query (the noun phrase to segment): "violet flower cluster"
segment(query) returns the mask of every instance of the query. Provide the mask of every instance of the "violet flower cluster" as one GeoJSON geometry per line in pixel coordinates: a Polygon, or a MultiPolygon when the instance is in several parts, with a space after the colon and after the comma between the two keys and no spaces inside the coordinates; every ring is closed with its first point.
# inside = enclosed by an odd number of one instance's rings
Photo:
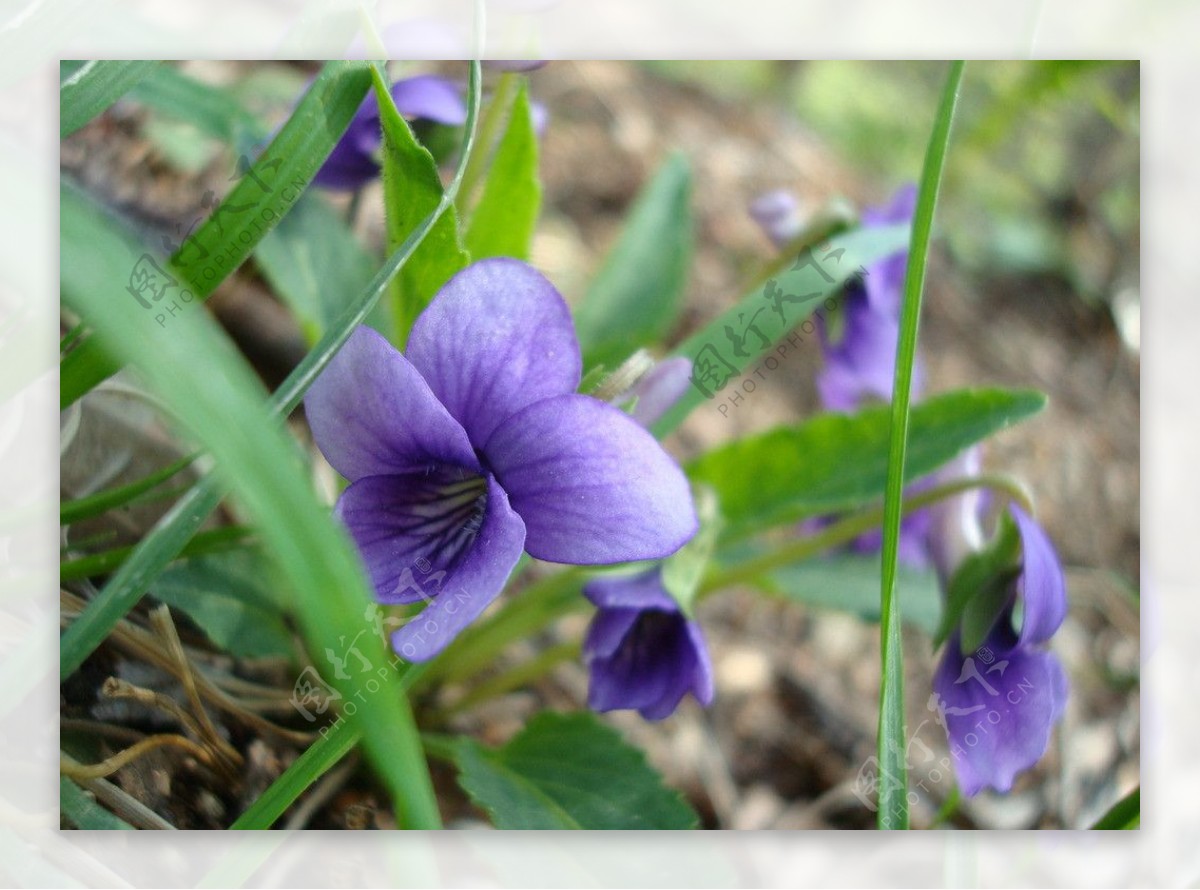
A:
{"type": "Polygon", "coordinates": [[[522,552],[548,561],[576,564],[609,564],[668,557],[695,534],[697,521],[685,475],[649,433],[618,408],[578,393],[582,360],[569,309],[554,287],[536,269],[516,260],[495,257],[468,266],[445,285],[414,324],[403,355],[370,328],[358,328],[309,391],[304,403],[315,441],[332,466],[350,481],[335,510],[357,545],[381,603],[428,603],[422,613],[393,633],[392,646],[406,659],[421,661],[436,655],[498,596],[522,552]]]}

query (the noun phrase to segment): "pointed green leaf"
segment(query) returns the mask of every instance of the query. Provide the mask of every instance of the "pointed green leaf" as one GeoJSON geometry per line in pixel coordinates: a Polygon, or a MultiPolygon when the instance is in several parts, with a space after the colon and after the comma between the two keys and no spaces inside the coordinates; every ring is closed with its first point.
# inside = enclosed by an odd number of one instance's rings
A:
{"type": "MultiPolygon", "coordinates": [[[[372,68],[383,133],[383,175],[389,251],[402,243],[423,220],[439,206],[443,196],[443,189],[434,158],[417,141],[395,105],[386,82],[377,68],[372,68]]],[[[403,349],[413,322],[448,279],[468,264],[469,256],[460,244],[456,211],[451,206],[441,217],[391,285],[396,327],[395,345],[403,349]]]]}
{"type": "Polygon", "coordinates": [[[523,82],[513,104],[507,128],[501,139],[487,176],[479,203],[472,212],[465,238],[466,247],[473,260],[496,256],[507,256],[525,260],[529,258],[531,242],[541,202],[541,187],[538,171],[538,142],[530,109],[527,86],[523,82]]]}
{"type": "Polygon", "coordinates": [[[688,278],[694,238],[691,204],[691,172],[687,159],[680,154],[670,157],[635,201],[621,233],[576,313],[576,325],[587,368],[600,363],[613,367],[638,347],[648,345],[668,333],[677,316],[688,278]]]}
{"type": "Polygon", "coordinates": [[[487,811],[498,829],[695,829],[698,819],[679,793],[665,787],[661,777],[647,764],[644,755],[589,713],[564,714],[543,711],[516,736],[500,748],[487,748],[467,738],[454,744],[454,759],[460,771],[459,783],[478,805],[487,811]]]}

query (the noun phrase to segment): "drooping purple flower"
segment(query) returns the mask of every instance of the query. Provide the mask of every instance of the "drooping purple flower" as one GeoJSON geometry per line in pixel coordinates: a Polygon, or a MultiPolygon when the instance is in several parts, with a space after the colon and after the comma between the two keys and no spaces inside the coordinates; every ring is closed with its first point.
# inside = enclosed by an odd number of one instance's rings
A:
{"type": "MultiPolygon", "coordinates": [[[[379,153],[383,141],[377,101],[373,90],[367,94],[346,131],[313,179],[314,184],[336,190],[356,190],[376,178],[380,172],[379,153]]],[[[460,126],[466,121],[466,106],[458,87],[447,79],[431,75],[421,75],[397,81],[390,90],[399,112],[411,121],[428,121],[449,126],[460,126]]]]}
{"type": "Polygon", "coordinates": [[[777,248],[783,248],[799,235],[803,227],[804,218],[798,198],[791,192],[785,189],[776,189],[760,195],[750,204],[749,211],[750,215],[777,248]]]}
{"type": "Polygon", "coordinates": [[[934,678],[930,706],[944,725],[962,792],[970,796],[989,786],[1003,793],[1011,789],[1016,774],[1034,765],[1046,751],[1053,726],[1062,715],[1067,695],[1067,677],[1058,659],[1045,646],[1066,617],[1067,607],[1065,582],[1059,557],[1044,530],[1016,504],[1008,507],[1021,541],[1022,562],[1019,573],[1009,587],[1007,597],[982,645],[973,652],[963,652],[961,627],[952,632],[934,678]]]}
{"type": "Polygon", "coordinates": [[[431,658],[496,598],[522,551],[549,561],[577,564],[606,564],[666,557],[696,533],[697,521],[684,475],[653,437],[620,410],[577,392],[582,360],[569,311],[556,289],[532,267],[511,258],[493,258],[470,265],[448,282],[414,324],[405,355],[372,330],[359,327],[309,391],[305,404],[315,441],[332,466],[350,481],[335,510],[357,545],[381,603],[429,603],[423,612],[393,634],[392,644],[400,655],[416,661],[431,658]]]}
{"type": "MultiPolygon", "coordinates": [[[[825,364],[817,379],[818,390],[824,405],[833,411],[854,411],[870,398],[891,401],[907,251],[903,250],[866,266],[863,280],[848,287],[844,296],[841,336],[835,341],[826,318],[820,318],[820,336],[825,364]]],[[[915,186],[906,186],[897,192],[890,204],[883,208],[864,210],[861,223],[867,228],[911,221],[915,205],[915,186]]],[[[920,362],[914,365],[912,391],[914,399],[923,387],[920,362]]]]}
{"type": "Polygon", "coordinates": [[[632,577],[595,579],[584,586],[584,594],[598,609],[586,636],[582,653],[590,671],[588,707],[600,712],[622,709],[635,709],[647,720],[660,720],[671,714],[689,691],[704,706],[710,705],[714,694],[713,670],[700,624],[685,616],[663,586],[659,567],[632,577]]]}

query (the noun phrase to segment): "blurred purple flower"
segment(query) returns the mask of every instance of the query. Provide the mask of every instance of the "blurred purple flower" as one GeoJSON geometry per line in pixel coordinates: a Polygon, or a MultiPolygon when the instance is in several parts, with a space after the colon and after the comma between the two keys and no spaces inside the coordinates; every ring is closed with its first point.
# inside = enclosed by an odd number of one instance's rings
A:
{"type": "MultiPolygon", "coordinates": [[[[842,334],[835,343],[832,339],[827,321],[821,317],[820,334],[825,365],[817,380],[818,391],[826,408],[838,411],[854,411],[869,397],[891,402],[907,251],[900,251],[867,266],[863,281],[847,287],[844,300],[842,334]]],[[[908,185],[898,191],[887,207],[863,211],[862,224],[867,228],[911,221],[915,205],[915,186],[908,185]]],[[[912,394],[915,401],[921,391],[923,376],[919,362],[914,367],[912,394]]]]}
{"type": "Polygon", "coordinates": [[[782,248],[799,235],[803,227],[804,219],[799,201],[793,193],[785,189],[776,189],[760,195],[750,204],[749,214],[778,249],[782,248]]]}
{"type": "Polygon", "coordinates": [[[588,705],[596,712],[634,708],[647,720],[658,720],[670,715],[689,691],[704,707],[710,705],[714,694],[713,671],[703,634],[698,623],[686,617],[662,584],[660,567],[633,577],[595,579],[585,586],[584,595],[599,608],[584,639],[584,658],[590,670],[588,705]]]}
{"type": "Polygon", "coordinates": [[[358,328],[308,393],[305,403],[315,442],[334,468],[350,481],[335,510],[355,541],[381,603],[429,602],[422,614],[392,634],[392,645],[405,658],[424,661],[440,651],[499,594],[523,549],[539,559],[576,564],[606,564],[666,557],[696,533],[697,521],[685,477],[656,440],[620,410],[577,392],[582,362],[569,309],[554,287],[532,267],[510,258],[494,258],[472,264],[449,281],[415,322],[404,355],[371,329],[358,328]]]}
{"type": "Polygon", "coordinates": [[[961,628],[953,630],[934,678],[930,705],[944,724],[958,779],[964,794],[970,796],[989,786],[1003,793],[1011,789],[1016,774],[1034,765],[1046,751],[1052,728],[1063,713],[1068,689],[1065,673],[1058,659],[1045,646],[1067,615],[1066,585],[1059,557],[1044,530],[1015,503],[1008,507],[1021,539],[1022,561],[1019,573],[1009,586],[1007,598],[980,648],[968,654],[962,650],[961,628]]]}
{"type": "MultiPolygon", "coordinates": [[[[345,133],[312,181],[317,185],[336,190],[357,190],[379,176],[380,168],[378,157],[382,142],[381,127],[377,102],[373,90],[367,94],[345,133]]],[[[447,79],[431,75],[422,75],[397,81],[390,90],[400,114],[411,121],[428,121],[449,126],[460,126],[466,121],[466,106],[458,87],[447,79]]]]}

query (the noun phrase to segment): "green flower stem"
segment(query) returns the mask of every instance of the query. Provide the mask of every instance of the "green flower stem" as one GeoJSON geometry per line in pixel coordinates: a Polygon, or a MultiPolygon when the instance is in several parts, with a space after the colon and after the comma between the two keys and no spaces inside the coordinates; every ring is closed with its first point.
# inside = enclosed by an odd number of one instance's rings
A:
{"type": "Polygon", "coordinates": [[[561,663],[577,659],[581,652],[581,643],[577,640],[553,646],[539,653],[534,657],[482,682],[461,699],[446,709],[446,714],[451,715],[465,711],[481,703],[509,692],[535,680],[561,663]]]}
{"type": "Polygon", "coordinates": [[[469,158],[457,195],[456,204],[466,227],[467,211],[475,188],[490,162],[497,139],[509,114],[517,92],[517,74],[505,71],[497,80],[492,98],[480,124],[477,142],[478,148],[469,158]]]}
{"type": "MultiPolygon", "coordinates": [[[[768,572],[806,559],[837,546],[849,543],[862,534],[879,526],[884,517],[884,504],[843,519],[815,535],[809,536],[783,546],[778,549],[722,570],[711,572],[701,583],[699,597],[736,584],[750,582],[768,572]]],[[[955,480],[910,496],[903,501],[902,511],[905,515],[947,498],[972,489],[986,488],[1002,492],[1029,510],[1030,506],[1028,495],[1018,482],[1008,477],[995,475],[983,475],[955,480]]]]}

